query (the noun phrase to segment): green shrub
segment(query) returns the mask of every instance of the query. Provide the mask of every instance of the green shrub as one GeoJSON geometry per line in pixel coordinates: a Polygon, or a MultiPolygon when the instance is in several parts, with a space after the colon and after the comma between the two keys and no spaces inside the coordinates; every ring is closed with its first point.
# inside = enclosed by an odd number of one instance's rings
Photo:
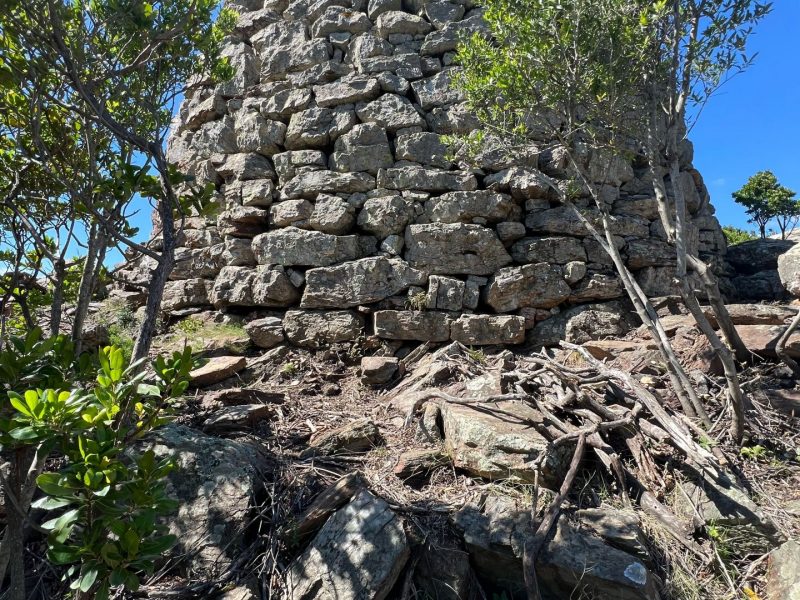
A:
{"type": "Polygon", "coordinates": [[[723,226],[722,229],[728,244],[733,245],[752,240],[758,239],[758,236],[752,231],[748,231],[732,226],[723,226]]]}
{"type": "Polygon", "coordinates": [[[40,330],[34,330],[24,339],[13,339],[8,349],[0,354],[0,378],[15,391],[8,391],[10,406],[0,421],[0,443],[3,451],[33,450],[39,458],[62,456],[59,471],[39,473],[35,483],[45,495],[30,506],[52,512],[53,516],[41,525],[48,531],[48,558],[53,565],[68,565],[65,574],[73,588],[101,600],[108,597],[112,588],[120,586],[132,591],[138,588],[140,574],[152,572],[154,563],[175,541],[158,519],[175,507],[165,493],[165,478],[174,465],[168,460],[157,461],[152,451],[137,454],[134,442],[168,420],[171,404],[187,390],[192,361],[189,347],[167,359],[159,356],[151,366],[155,374],[149,382],[141,360],[129,365],[121,348],[112,346],[101,349],[95,362],[87,355],[75,357],[69,341],[62,336],[42,341],[40,330]]]}

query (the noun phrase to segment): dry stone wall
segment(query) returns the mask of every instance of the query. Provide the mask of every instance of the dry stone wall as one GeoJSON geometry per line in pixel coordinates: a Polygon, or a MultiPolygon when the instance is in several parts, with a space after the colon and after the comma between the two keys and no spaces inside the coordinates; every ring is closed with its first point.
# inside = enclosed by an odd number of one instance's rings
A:
{"type": "MultiPolygon", "coordinates": [[[[283,340],[310,346],[354,339],[365,333],[392,340],[427,341],[459,340],[467,344],[519,343],[553,327],[547,322],[567,308],[622,298],[623,292],[610,261],[573,213],[556,203],[549,181],[562,182],[570,177],[564,156],[533,136],[529,146],[510,154],[489,141],[477,160],[468,164],[454,155],[442,136],[468,133],[479,126],[452,80],[458,69],[453,60],[460,35],[486,30],[479,7],[471,0],[240,0],[232,5],[242,13],[225,51],[237,73],[228,83],[203,86],[186,96],[169,142],[169,159],[199,183],[215,183],[222,211],[215,219],[189,218],[180,239],[176,266],[166,290],[163,309],[182,315],[205,306],[246,315],[253,341],[267,347],[283,340]]],[[[617,161],[609,171],[600,168],[604,157],[586,156],[586,160],[612,210],[614,240],[649,295],[671,294],[672,250],[666,245],[644,163],[617,161]]],[[[706,256],[722,256],[726,246],[700,175],[691,166],[691,145],[686,143],[680,182],[689,198],[691,247],[706,256]]],[[[598,218],[588,198],[581,202],[590,221],[598,218]]]]}

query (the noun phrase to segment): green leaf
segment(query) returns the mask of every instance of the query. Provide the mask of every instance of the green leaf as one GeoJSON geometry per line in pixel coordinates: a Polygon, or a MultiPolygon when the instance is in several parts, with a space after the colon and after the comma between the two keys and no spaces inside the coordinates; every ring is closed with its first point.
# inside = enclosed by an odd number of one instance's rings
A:
{"type": "Polygon", "coordinates": [[[37,429],[33,427],[29,426],[11,430],[9,433],[10,436],[16,440],[21,441],[31,441],[37,439],[39,436],[37,429]]]}
{"type": "Polygon", "coordinates": [[[161,390],[158,386],[151,384],[143,384],[145,383],[137,385],[137,394],[142,396],[159,397],[161,396],[161,390]]]}
{"type": "Polygon", "coordinates": [[[12,392],[10,392],[9,397],[11,405],[19,412],[28,417],[33,417],[33,415],[30,411],[27,405],[19,395],[12,392]]]}
{"type": "Polygon", "coordinates": [[[97,578],[99,571],[96,567],[91,567],[86,570],[80,577],[78,587],[80,591],[86,593],[91,589],[95,582],[97,578]]]}

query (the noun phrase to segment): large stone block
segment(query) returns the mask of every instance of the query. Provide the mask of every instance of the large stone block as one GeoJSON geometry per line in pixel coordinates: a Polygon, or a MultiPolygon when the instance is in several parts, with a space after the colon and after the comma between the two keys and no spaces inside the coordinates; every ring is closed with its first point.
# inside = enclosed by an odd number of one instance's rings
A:
{"type": "Polygon", "coordinates": [[[562,265],[574,261],[587,261],[587,255],[582,241],[578,238],[562,236],[553,236],[549,237],[525,238],[515,243],[511,249],[511,254],[515,261],[521,263],[528,263],[545,262],[562,265]]]}
{"type": "Polygon", "coordinates": [[[455,171],[446,171],[413,166],[405,166],[383,170],[378,175],[378,187],[395,190],[411,190],[431,192],[466,191],[475,191],[478,186],[475,176],[471,173],[455,171]]]}
{"type": "Polygon", "coordinates": [[[397,294],[414,285],[423,285],[427,277],[425,273],[412,268],[401,259],[389,259],[381,257],[373,257],[345,263],[336,266],[311,269],[306,272],[306,287],[301,303],[303,308],[346,308],[376,302],[397,294]]]}
{"type": "Polygon", "coordinates": [[[385,339],[442,342],[450,340],[450,323],[452,319],[446,313],[422,311],[399,311],[385,310],[374,313],[374,326],[376,335],[385,339]]]}
{"type": "MultiPolygon", "coordinates": [[[[581,220],[570,207],[561,206],[547,210],[529,213],[526,219],[526,225],[531,231],[535,232],[582,236],[589,235],[589,231],[581,220]]],[[[649,221],[632,215],[616,215],[609,219],[610,230],[613,235],[643,238],[649,237],[649,221]]],[[[599,231],[603,231],[600,212],[595,209],[579,209],[586,220],[590,223],[599,231]]]]}
{"type": "Polygon", "coordinates": [[[269,265],[321,267],[356,259],[361,256],[361,250],[357,236],[339,236],[291,227],[279,230],[269,231],[254,238],[252,245],[255,256],[259,264],[269,265]]]}
{"type": "Polygon", "coordinates": [[[366,104],[362,103],[356,106],[356,114],[361,121],[367,123],[374,123],[390,132],[395,132],[400,129],[415,127],[425,127],[425,120],[407,98],[394,94],[385,94],[375,100],[366,104]]]}
{"type": "Polygon", "coordinates": [[[296,303],[300,296],[299,292],[291,283],[287,275],[280,269],[273,268],[268,265],[260,265],[255,268],[249,267],[239,267],[227,266],[222,268],[214,283],[210,298],[213,305],[219,309],[231,306],[258,307],[287,307],[296,303]]]}
{"type": "Polygon", "coordinates": [[[342,173],[331,171],[320,171],[300,173],[285,185],[282,191],[283,195],[288,198],[301,198],[314,199],[318,194],[323,193],[333,194],[342,193],[348,194],[360,192],[365,192],[375,189],[375,177],[365,173],[342,173]]]}
{"type": "Polygon", "coordinates": [[[423,269],[433,274],[449,274],[488,275],[511,262],[511,258],[495,234],[492,230],[478,225],[454,224],[418,224],[409,226],[406,230],[406,258],[413,267],[423,269]]]}
{"type": "Polygon", "coordinates": [[[541,308],[550,308],[556,306],[569,298],[571,291],[569,285],[565,282],[562,269],[547,263],[538,263],[514,267],[510,267],[499,270],[490,281],[486,291],[486,301],[496,312],[508,312],[526,307],[541,308]]]}
{"type": "Polygon", "coordinates": [[[463,315],[451,324],[451,339],[466,345],[493,345],[516,344],[522,343],[525,338],[525,317],[513,316],[485,315],[463,315]]]}
{"type": "Polygon", "coordinates": [[[481,190],[476,191],[454,192],[446,193],[441,196],[432,198],[426,202],[425,209],[427,218],[432,222],[447,223],[472,223],[476,218],[484,222],[495,223],[507,220],[519,212],[519,208],[508,195],[481,190]]]}
{"type": "Polygon", "coordinates": [[[362,334],[364,324],[362,317],[351,311],[321,311],[293,310],[286,313],[283,320],[284,331],[288,340],[295,345],[312,348],[323,348],[334,343],[354,341],[362,334]]]}

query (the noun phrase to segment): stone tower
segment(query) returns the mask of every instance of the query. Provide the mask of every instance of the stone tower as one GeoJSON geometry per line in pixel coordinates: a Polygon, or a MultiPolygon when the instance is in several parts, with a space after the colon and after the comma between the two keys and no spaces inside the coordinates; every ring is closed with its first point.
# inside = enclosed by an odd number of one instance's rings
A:
{"type": "MultiPolygon", "coordinates": [[[[388,340],[459,341],[469,344],[548,342],[564,335],[580,338],[579,326],[565,332],[569,319],[588,309],[607,313],[609,333],[625,324],[618,307],[605,308],[624,295],[609,259],[570,211],[557,205],[542,177],[566,178],[564,157],[543,150],[545,140],[532,139],[529,148],[512,156],[490,147],[471,166],[454,159],[442,135],[467,133],[478,127],[452,83],[455,51],[460,34],[484,30],[480,9],[472,0],[242,0],[234,5],[242,14],[225,51],[237,73],[230,82],[196,90],[183,103],[170,140],[169,159],[200,182],[216,184],[222,211],[213,221],[190,217],[181,237],[176,266],[165,295],[164,309],[178,315],[209,307],[244,316],[254,343],[266,348],[284,340],[312,347],[373,334],[388,340]]],[[[613,200],[615,238],[632,272],[651,296],[670,294],[674,252],[666,243],[643,165],[621,162],[600,181],[613,200]]],[[[691,246],[707,257],[725,253],[725,242],[700,176],[691,166],[691,144],[685,144],[682,179],[692,217],[691,246]]],[[[593,214],[588,199],[583,204],[590,219],[593,214]]]]}

